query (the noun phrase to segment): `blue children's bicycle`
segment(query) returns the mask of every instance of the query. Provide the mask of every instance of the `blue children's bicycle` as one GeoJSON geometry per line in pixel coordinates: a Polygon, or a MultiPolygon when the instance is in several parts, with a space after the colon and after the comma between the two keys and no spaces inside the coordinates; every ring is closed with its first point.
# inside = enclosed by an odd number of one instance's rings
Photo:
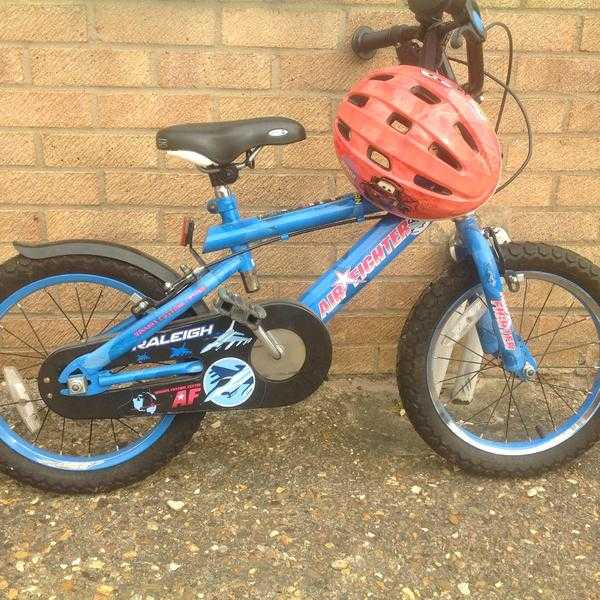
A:
{"type": "MultiPolygon", "coordinates": [[[[242,219],[231,185],[244,167],[252,167],[263,146],[294,143],[305,138],[303,126],[289,119],[275,117],[225,123],[178,125],[158,132],[157,146],[190,161],[209,176],[216,192],[207,209],[222,221],[207,230],[201,256],[193,249],[194,223],[185,220],[181,238],[199,264],[180,275],[150,256],[121,245],[85,240],[36,245],[14,244],[19,254],[1,266],[0,351],[4,380],[0,401],[0,464],[5,474],[47,490],[89,492],[116,488],[145,477],[180,452],[198,428],[206,412],[275,407],[296,403],[313,394],[329,374],[332,350],[326,323],[427,229],[430,222],[385,214],[357,193],[274,214],[242,219]],[[239,272],[248,294],[260,288],[252,252],[257,247],[316,230],[373,219],[375,225],[295,301],[279,300],[256,304],[220,286],[239,272]],[[204,299],[216,289],[218,298],[210,310],[204,299]],[[207,263],[207,253],[227,251],[223,257],[207,263]]],[[[512,243],[500,228],[481,229],[472,213],[456,219],[457,235],[451,249],[454,261],[444,274],[424,291],[406,321],[398,346],[397,377],[403,406],[419,434],[442,456],[475,472],[503,475],[531,475],[579,456],[600,437],[599,392],[600,270],[573,252],[546,244],[512,243]]],[[[454,79],[445,44],[459,45],[461,36],[467,40],[468,92],[478,98],[484,78],[482,48],[485,32],[475,3],[470,0],[411,0],[419,25],[377,32],[361,27],[354,36],[353,49],[365,59],[384,46],[395,46],[400,62],[454,79]]]]}

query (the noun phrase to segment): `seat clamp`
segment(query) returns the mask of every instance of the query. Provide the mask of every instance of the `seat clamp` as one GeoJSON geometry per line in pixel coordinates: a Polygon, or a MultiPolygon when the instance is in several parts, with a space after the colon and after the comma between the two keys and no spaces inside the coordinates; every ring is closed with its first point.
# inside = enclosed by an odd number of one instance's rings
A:
{"type": "Polygon", "coordinates": [[[209,173],[210,182],[213,187],[230,185],[236,182],[239,176],[239,172],[238,168],[234,165],[229,165],[222,167],[215,171],[209,173]]]}

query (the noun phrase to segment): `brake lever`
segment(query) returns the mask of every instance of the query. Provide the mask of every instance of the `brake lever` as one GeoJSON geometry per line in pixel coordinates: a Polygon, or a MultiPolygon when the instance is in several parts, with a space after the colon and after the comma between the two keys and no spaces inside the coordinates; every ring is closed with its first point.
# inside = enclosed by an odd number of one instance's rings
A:
{"type": "Polygon", "coordinates": [[[463,31],[467,26],[461,26],[452,32],[450,39],[450,45],[454,50],[458,50],[462,48],[465,40],[463,31]]]}

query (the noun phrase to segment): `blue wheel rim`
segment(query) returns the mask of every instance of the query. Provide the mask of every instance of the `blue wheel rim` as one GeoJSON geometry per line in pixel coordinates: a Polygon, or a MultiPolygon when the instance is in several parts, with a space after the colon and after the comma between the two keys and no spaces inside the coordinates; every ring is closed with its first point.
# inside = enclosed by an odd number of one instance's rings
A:
{"type": "MultiPolygon", "coordinates": [[[[35,445],[17,434],[4,419],[0,417],[0,440],[13,451],[34,463],[52,468],[70,471],[93,471],[119,466],[142,454],[160,439],[169,428],[174,419],[174,415],[166,415],[144,436],[127,446],[114,452],[87,456],[78,456],[55,453],[35,445]]],[[[79,273],[52,276],[35,281],[16,291],[0,303],[0,320],[18,302],[35,292],[51,286],[69,283],[91,283],[109,287],[130,295],[138,292],[132,286],[109,277],[79,273]]]]}

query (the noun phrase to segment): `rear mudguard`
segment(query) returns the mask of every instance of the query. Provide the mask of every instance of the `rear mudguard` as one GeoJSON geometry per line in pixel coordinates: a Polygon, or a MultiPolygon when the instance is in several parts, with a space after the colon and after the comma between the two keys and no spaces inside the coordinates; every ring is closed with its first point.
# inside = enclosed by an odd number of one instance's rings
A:
{"type": "MultiPolygon", "coordinates": [[[[29,244],[15,241],[13,244],[18,253],[27,258],[37,260],[67,255],[80,255],[99,256],[114,259],[132,265],[149,273],[164,282],[175,283],[181,278],[177,272],[161,261],[139,250],[120,244],[103,241],[82,239],[84,240],[69,240],[38,244],[29,244]]],[[[195,313],[200,315],[209,312],[205,302],[200,302],[193,307],[195,313]]]]}

